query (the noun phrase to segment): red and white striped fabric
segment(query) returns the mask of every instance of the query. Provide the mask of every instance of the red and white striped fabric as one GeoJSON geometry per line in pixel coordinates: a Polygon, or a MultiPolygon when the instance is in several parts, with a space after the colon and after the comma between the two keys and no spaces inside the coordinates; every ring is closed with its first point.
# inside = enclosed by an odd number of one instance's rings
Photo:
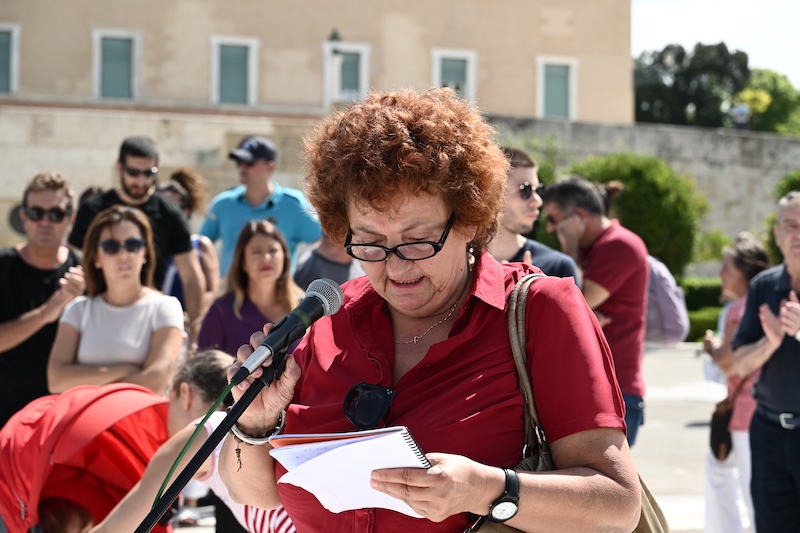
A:
{"type": "Polygon", "coordinates": [[[244,508],[245,528],[251,533],[296,533],[296,530],[283,506],[273,510],[267,510],[245,505],[244,508]]]}

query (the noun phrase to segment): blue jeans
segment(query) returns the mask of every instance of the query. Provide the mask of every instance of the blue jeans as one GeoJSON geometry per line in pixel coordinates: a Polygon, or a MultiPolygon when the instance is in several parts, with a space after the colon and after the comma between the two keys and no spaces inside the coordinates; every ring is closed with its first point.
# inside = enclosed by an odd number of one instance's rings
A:
{"type": "Polygon", "coordinates": [[[633,446],[637,436],[639,428],[644,422],[644,403],[642,397],[624,393],[622,393],[626,409],[625,416],[625,420],[627,427],[627,438],[629,446],[633,446]]]}
{"type": "Polygon", "coordinates": [[[758,533],[791,532],[800,531],[800,429],[784,429],[779,423],[770,421],[757,412],[752,419],[750,433],[752,467],[751,490],[755,514],[756,529],[758,533]]]}

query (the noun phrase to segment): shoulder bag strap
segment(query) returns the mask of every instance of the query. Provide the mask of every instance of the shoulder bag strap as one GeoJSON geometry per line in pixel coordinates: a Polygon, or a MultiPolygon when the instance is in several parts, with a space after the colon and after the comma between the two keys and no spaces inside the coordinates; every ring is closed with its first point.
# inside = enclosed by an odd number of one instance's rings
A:
{"type": "Polygon", "coordinates": [[[534,443],[537,447],[548,470],[554,469],[549,447],[536,409],[533,392],[526,365],[526,355],[525,351],[526,339],[525,329],[526,325],[526,303],[530,286],[536,278],[545,277],[545,274],[530,274],[518,281],[509,298],[508,313],[508,325],[512,351],[514,358],[518,376],[519,386],[526,404],[524,415],[527,453],[532,452],[534,443]]]}

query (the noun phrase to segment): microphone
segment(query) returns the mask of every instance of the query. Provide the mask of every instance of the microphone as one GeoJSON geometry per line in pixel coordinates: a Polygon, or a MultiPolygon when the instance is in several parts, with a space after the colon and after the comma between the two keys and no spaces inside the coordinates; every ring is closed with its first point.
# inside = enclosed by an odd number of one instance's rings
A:
{"type": "Polygon", "coordinates": [[[245,379],[257,368],[277,354],[284,353],[292,343],[303,337],[308,327],[323,316],[329,316],[339,311],[343,300],[343,294],[339,285],[331,279],[316,279],[308,286],[305,297],[300,304],[273,327],[263,341],[232,378],[232,382],[239,383],[245,379]]]}

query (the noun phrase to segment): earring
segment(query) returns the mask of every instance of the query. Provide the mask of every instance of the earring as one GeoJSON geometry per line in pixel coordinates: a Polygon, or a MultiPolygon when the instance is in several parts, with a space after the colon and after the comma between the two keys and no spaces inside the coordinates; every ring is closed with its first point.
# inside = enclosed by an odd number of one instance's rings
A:
{"type": "Polygon", "coordinates": [[[101,269],[101,267],[99,263],[95,263],[95,268],[100,269],[101,269]]]}
{"type": "Polygon", "coordinates": [[[467,252],[467,256],[468,268],[471,273],[473,271],[475,266],[476,260],[474,253],[474,248],[470,245],[467,252]]]}
{"type": "Polygon", "coordinates": [[[146,258],[143,260],[143,264],[146,264],[147,263],[147,259],[146,258]]]}

